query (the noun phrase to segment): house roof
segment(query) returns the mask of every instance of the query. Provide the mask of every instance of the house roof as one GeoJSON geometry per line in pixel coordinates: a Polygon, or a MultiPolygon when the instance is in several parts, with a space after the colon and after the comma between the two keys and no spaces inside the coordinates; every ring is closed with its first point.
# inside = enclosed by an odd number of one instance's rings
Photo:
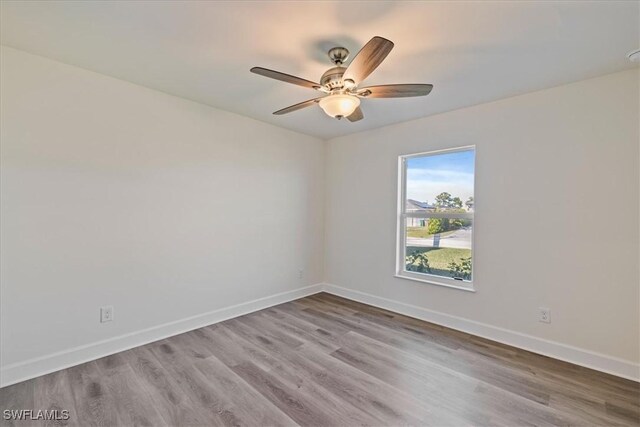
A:
{"type": "Polygon", "coordinates": [[[433,205],[428,204],[428,202],[422,202],[411,199],[407,199],[407,205],[412,208],[425,209],[435,209],[435,206],[433,205]]]}

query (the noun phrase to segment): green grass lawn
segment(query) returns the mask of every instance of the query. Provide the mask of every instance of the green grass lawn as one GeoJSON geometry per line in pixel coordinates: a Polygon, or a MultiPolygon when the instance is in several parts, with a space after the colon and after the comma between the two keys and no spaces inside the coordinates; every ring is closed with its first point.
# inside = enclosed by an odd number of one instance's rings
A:
{"type": "MultiPolygon", "coordinates": [[[[428,227],[407,227],[407,237],[420,238],[430,238],[434,235],[428,233],[428,227]]],[[[455,232],[457,230],[453,230],[440,233],[441,237],[447,236],[455,232]]]]}
{"type": "Polygon", "coordinates": [[[448,266],[450,262],[454,261],[460,263],[461,259],[471,257],[472,251],[469,249],[447,248],[440,248],[418,247],[408,246],[406,249],[407,256],[415,251],[422,253],[427,252],[427,258],[433,274],[450,277],[448,266]]]}

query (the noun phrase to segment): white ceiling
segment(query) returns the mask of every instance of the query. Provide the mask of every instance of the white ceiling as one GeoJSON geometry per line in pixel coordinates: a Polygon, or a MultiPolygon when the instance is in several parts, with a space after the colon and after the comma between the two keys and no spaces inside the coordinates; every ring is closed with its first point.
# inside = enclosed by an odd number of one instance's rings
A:
{"type": "Polygon", "coordinates": [[[634,66],[624,57],[628,51],[639,48],[640,2],[568,2],[370,2],[161,1],[1,1],[1,42],[10,46],[311,135],[327,138],[386,125],[626,69],[634,66]],[[316,96],[312,90],[261,77],[248,72],[252,66],[262,66],[316,81],[330,65],[325,52],[334,45],[344,45],[354,54],[375,34],[395,41],[395,49],[364,84],[434,83],[433,93],[423,98],[362,100],[365,119],[357,123],[331,119],[315,106],[283,116],[272,116],[273,111],[316,96]]]}

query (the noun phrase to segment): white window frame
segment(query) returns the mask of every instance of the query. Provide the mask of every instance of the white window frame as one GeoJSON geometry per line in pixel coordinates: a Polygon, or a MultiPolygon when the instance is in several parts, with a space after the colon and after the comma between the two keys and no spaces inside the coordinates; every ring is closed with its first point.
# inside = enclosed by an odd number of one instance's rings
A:
{"type": "Polygon", "coordinates": [[[474,284],[475,276],[475,223],[474,216],[476,205],[473,212],[460,213],[440,212],[406,212],[406,181],[407,159],[418,157],[451,153],[474,150],[474,201],[475,203],[475,161],[477,152],[475,145],[466,146],[398,156],[398,198],[397,221],[396,273],[394,277],[468,291],[475,292],[474,284]],[[472,276],[470,281],[454,279],[431,274],[406,271],[406,218],[464,218],[472,220],[472,269],[472,276]]]}

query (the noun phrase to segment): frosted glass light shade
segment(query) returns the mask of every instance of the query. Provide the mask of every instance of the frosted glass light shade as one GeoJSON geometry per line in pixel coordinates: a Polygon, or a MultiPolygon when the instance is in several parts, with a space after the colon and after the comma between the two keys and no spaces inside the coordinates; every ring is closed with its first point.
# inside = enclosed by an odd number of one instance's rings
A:
{"type": "Polygon", "coordinates": [[[331,117],[347,117],[351,115],[360,104],[360,100],[358,97],[344,94],[336,94],[322,98],[318,103],[325,113],[331,117]]]}

